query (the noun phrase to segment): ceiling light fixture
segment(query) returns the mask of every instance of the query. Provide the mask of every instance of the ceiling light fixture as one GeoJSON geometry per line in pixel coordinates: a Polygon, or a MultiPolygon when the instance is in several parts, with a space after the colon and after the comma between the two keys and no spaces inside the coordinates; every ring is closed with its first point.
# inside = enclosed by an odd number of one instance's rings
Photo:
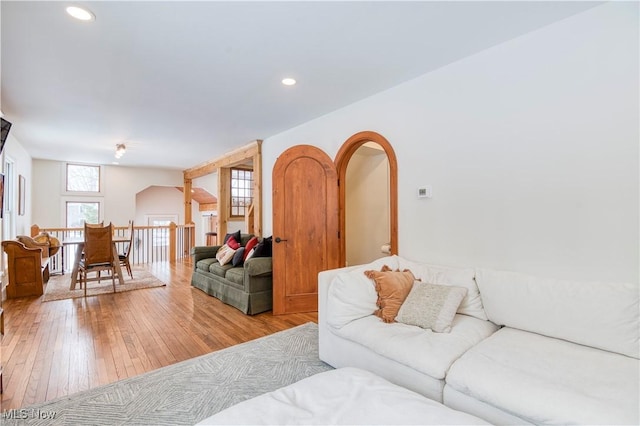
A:
{"type": "Polygon", "coordinates": [[[71,16],[79,20],[84,21],[95,21],[95,15],[87,9],[75,6],[70,6],[66,8],[66,12],[71,16]]]}
{"type": "Polygon", "coordinates": [[[126,146],[123,144],[117,144],[116,147],[115,154],[115,158],[119,159],[120,158],[125,154],[126,150],[126,146]]]}
{"type": "Polygon", "coordinates": [[[282,79],[282,84],[288,86],[292,86],[296,84],[296,80],[292,78],[286,78],[282,79]]]}

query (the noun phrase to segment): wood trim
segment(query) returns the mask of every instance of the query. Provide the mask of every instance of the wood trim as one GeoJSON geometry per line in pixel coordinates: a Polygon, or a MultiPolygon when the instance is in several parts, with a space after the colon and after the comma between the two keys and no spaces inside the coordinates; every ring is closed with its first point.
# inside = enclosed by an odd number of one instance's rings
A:
{"type": "Polygon", "coordinates": [[[340,241],[340,266],[346,266],[346,238],[345,240],[346,218],[345,208],[346,200],[346,191],[345,186],[347,165],[352,156],[360,146],[369,141],[379,144],[384,150],[389,161],[390,173],[390,238],[391,254],[398,254],[398,174],[397,159],[394,151],[388,140],[378,133],[371,131],[363,131],[353,135],[345,141],[336,155],[335,162],[339,180],[339,211],[340,241]]]}
{"type": "Polygon", "coordinates": [[[184,175],[185,179],[192,179],[214,173],[221,167],[231,167],[243,163],[261,153],[261,148],[262,140],[256,140],[244,146],[230,152],[216,159],[208,161],[192,168],[184,170],[184,175]]]}
{"type": "Polygon", "coordinates": [[[243,164],[251,159],[253,168],[254,190],[253,203],[254,207],[253,226],[256,235],[262,236],[262,155],[261,148],[262,140],[256,140],[246,145],[228,153],[221,157],[207,162],[189,169],[184,170],[185,192],[185,223],[192,222],[191,207],[191,186],[187,189],[187,180],[191,185],[192,179],[218,172],[218,201],[217,206],[218,228],[218,235],[226,235],[228,221],[230,217],[229,202],[230,168],[243,164]]]}
{"type": "Polygon", "coordinates": [[[263,187],[262,180],[263,174],[261,145],[260,147],[253,157],[253,179],[254,177],[253,186],[253,233],[259,236],[263,236],[262,223],[262,191],[263,187]]]}
{"type": "Polygon", "coordinates": [[[199,211],[210,211],[217,210],[217,203],[201,203],[199,206],[199,211]]]}

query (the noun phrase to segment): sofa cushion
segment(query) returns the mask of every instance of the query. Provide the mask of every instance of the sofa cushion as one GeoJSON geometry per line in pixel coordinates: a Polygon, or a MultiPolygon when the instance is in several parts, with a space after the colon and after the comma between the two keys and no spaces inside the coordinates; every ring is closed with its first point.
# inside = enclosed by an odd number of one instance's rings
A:
{"type": "Polygon", "coordinates": [[[242,245],[240,246],[246,246],[249,241],[256,236],[253,235],[255,234],[246,234],[242,233],[241,236],[240,240],[237,241],[242,245]]]}
{"type": "Polygon", "coordinates": [[[488,319],[483,308],[483,304],[478,287],[475,280],[475,270],[472,268],[467,268],[437,265],[415,262],[399,257],[399,269],[410,269],[419,281],[440,285],[457,286],[467,288],[468,292],[458,308],[457,313],[472,316],[484,320],[488,319]]]}
{"type": "Polygon", "coordinates": [[[374,270],[368,270],[364,272],[365,276],[375,281],[375,288],[378,295],[377,302],[378,309],[373,314],[379,317],[385,322],[389,323],[393,322],[402,304],[411,290],[415,277],[409,270],[402,271],[398,270],[392,270],[385,264],[380,271],[374,270]]]}
{"type": "Polygon", "coordinates": [[[542,278],[511,272],[477,269],[476,278],[481,291],[485,310],[490,320],[497,324],[558,338],[638,358],[640,342],[640,319],[639,288],[637,284],[621,283],[580,282],[542,278]]]}
{"type": "Polygon", "coordinates": [[[210,266],[215,263],[215,264],[219,264],[218,263],[217,259],[213,258],[208,258],[200,260],[196,263],[196,268],[203,271],[208,272],[210,272],[210,266]]]}
{"type": "Polygon", "coordinates": [[[223,278],[226,276],[226,272],[230,269],[234,268],[233,267],[230,263],[223,265],[221,265],[217,262],[211,264],[208,271],[218,276],[223,278]]]}
{"type": "Polygon", "coordinates": [[[437,333],[414,326],[398,323],[385,323],[375,316],[371,315],[352,321],[339,329],[330,328],[330,331],[339,336],[364,346],[383,357],[393,360],[437,379],[443,379],[452,363],[470,348],[496,331],[498,327],[488,321],[484,321],[470,316],[460,315],[455,316],[450,333],[437,333]]]}
{"type": "Polygon", "coordinates": [[[272,262],[272,258],[253,258],[247,259],[244,264],[244,268],[246,273],[251,277],[266,277],[272,275],[273,266],[272,262]]]}
{"type": "Polygon", "coordinates": [[[236,287],[242,289],[244,288],[244,269],[241,267],[235,267],[227,270],[226,272],[225,279],[236,287]]]}
{"type": "Polygon", "coordinates": [[[500,330],[471,349],[453,364],[446,378],[447,385],[458,391],[536,424],[639,424],[638,402],[639,398],[638,386],[639,364],[637,360],[626,356],[506,327],[500,330]]]}
{"type": "Polygon", "coordinates": [[[405,324],[418,326],[422,328],[429,329],[435,332],[450,332],[453,319],[462,300],[467,294],[467,288],[462,287],[437,285],[415,281],[411,290],[401,307],[395,320],[405,324]]]}
{"type": "Polygon", "coordinates": [[[355,368],[347,367],[322,372],[303,379],[289,385],[244,401],[223,410],[205,419],[196,425],[298,425],[305,424],[330,425],[488,425],[485,421],[465,413],[454,410],[407,389],[394,384],[368,371],[355,368]]]}

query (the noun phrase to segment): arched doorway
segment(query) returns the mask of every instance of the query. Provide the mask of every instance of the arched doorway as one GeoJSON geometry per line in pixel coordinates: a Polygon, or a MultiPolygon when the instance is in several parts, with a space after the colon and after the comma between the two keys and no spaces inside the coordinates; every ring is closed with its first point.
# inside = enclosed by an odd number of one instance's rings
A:
{"type": "Polygon", "coordinates": [[[276,161],[273,171],[273,314],[317,311],[317,274],[321,271],[344,266],[346,255],[345,233],[346,228],[345,219],[347,166],[354,153],[365,143],[372,142],[380,146],[388,158],[389,181],[388,188],[390,254],[398,254],[397,221],[397,163],[394,151],[388,141],[378,133],[365,131],[354,135],[345,142],[333,162],[329,156],[317,147],[306,145],[293,146],[284,151],[276,161]]]}
{"type": "Polygon", "coordinates": [[[347,220],[348,169],[349,163],[360,148],[369,143],[375,144],[381,148],[386,155],[388,162],[388,200],[389,236],[390,254],[398,253],[397,181],[397,160],[391,144],[380,134],[370,131],[364,131],[355,134],[345,141],[336,156],[335,163],[339,181],[339,220],[340,232],[345,238],[340,238],[340,265],[345,267],[347,260],[348,244],[355,244],[348,241],[347,220]]]}

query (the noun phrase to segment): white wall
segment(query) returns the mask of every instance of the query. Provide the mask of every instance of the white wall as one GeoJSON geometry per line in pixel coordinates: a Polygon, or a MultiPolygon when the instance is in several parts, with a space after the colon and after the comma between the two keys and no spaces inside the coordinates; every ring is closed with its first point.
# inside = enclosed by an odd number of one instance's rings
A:
{"type": "MultiPolygon", "coordinates": [[[[176,224],[184,224],[184,194],[174,186],[165,187],[153,185],[136,194],[136,211],[134,223],[141,226],[149,226],[148,220],[148,216],[175,216],[176,224]]],[[[192,218],[198,218],[198,207],[197,203],[192,203],[192,218]]]]}
{"type": "Polygon", "coordinates": [[[199,187],[204,189],[211,194],[217,197],[218,195],[218,173],[211,173],[201,177],[196,178],[192,180],[192,187],[199,187]]]}
{"type": "MultiPolygon", "coordinates": [[[[181,171],[175,170],[113,166],[103,166],[103,194],[98,197],[104,206],[104,213],[100,219],[118,226],[126,226],[129,220],[136,217],[136,194],[151,186],[181,187],[183,183],[183,175],[181,171]]],[[[68,196],[65,192],[65,171],[66,163],[46,160],[33,160],[33,167],[33,223],[37,224],[42,227],[65,227],[65,201],[68,196]]],[[[181,212],[180,218],[184,221],[183,198],[179,190],[175,189],[180,198],[178,208],[181,212]]],[[[144,215],[146,212],[137,212],[144,215]]],[[[158,203],[163,204],[162,199],[158,203]]]]}
{"type": "MultiPolygon", "coordinates": [[[[268,139],[263,144],[264,169],[267,177],[279,153],[296,144],[315,144],[333,157],[346,138],[359,131],[374,130],[386,137],[395,149],[399,165],[399,251],[402,256],[434,263],[498,268],[561,278],[639,282],[639,210],[638,3],[608,3],[484,51],[268,139]],[[433,185],[433,198],[426,200],[415,197],[418,186],[433,185]]],[[[264,235],[272,233],[271,179],[264,179],[264,235]]]]}
{"type": "MultiPolygon", "coordinates": [[[[5,175],[4,202],[11,202],[8,198],[13,197],[15,224],[9,228],[13,228],[10,233],[4,233],[5,223],[8,219],[6,216],[0,220],[0,240],[4,240],[11,239],[18,235],[30,235],[30,231],[32,212],[31,196],[32,190],[32,161],[30,156],[17,139],[10,132],[4,146],[0,160],[0,169],[3,173],[7,173],[4,169],[5,159],[10,159],[14,165],[14,181],[12,182],[5,175]],[[26,185],[25,188],[25,208],[24,215],[20,216],[18,212],[18,178],[20,175],[24,176],[26,185]]],[[[2,249],[2,254],[0,257],[0,300],[6,300],[6,291],[7,277],[5,273],[6,255],[2,249]]]]}
{"type": "Polygon", "coordinates": [[[14,163],[15,180],[13,183],[14,186],[10,192],[15,196],[15,216],[16,220],[15,227],[15,235],[2,235],[2,239],[9,239],[13,238],[17,235],[30,235],[30,228],[33,208],[31,198],[33,184],[32,175],[32,161],[31,157],[21,144],[10,132],[2,153],[3,157],[2,163],[0,167],[4,168],[4,159],[11,159],[14,163]],[[26,185],[25,188],[25,211],[23,216],[18,215],[18,178],[20,175],[24,176],[26,185]]]}

